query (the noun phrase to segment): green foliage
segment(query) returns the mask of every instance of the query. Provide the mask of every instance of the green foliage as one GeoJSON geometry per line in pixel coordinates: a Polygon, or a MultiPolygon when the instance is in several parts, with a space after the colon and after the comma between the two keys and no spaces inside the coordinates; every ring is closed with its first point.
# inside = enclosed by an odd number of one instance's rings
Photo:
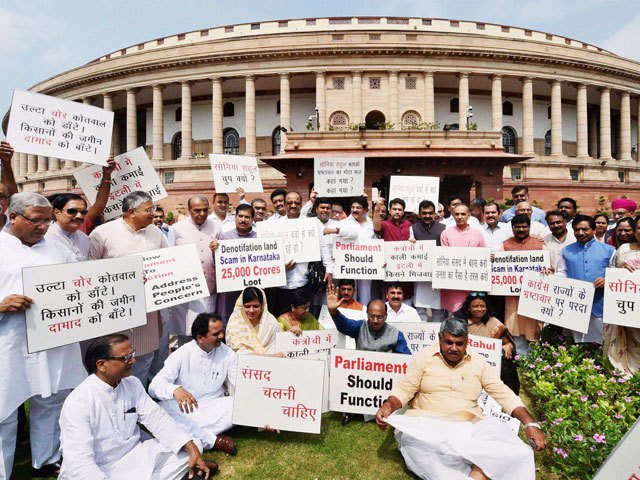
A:
{"type": "Polygon", "coordinates": [[[174,215],[173,211],[168,211],[165,218],[165,222],[168,224],[172,224],[174,220],[174,215]]]}
{"type": "Polygon", "coordinates": [[[402,130],[440,130],[440,124],[437,120],[433,122],[421,122],[417,124],[402,125],[402,130]]]}
{"type": "Polygon", "coordinates": [[[478,130],[478,124],[475,122],[470,122],[469,125],[468,130],[474,130],[472,131],[478,130]]]}
{"type": "Polygon", "coordinates": [[[611,213],[609,209],[607,200],[605,196],[604,195],[600,195],[598,199],[598,206],[597,213],[603,213],[611,217],[611,213]]]}
{"type": "Polygon", "coordinates": [[[395,124],[390,122],[384,121],[386,122],[379,122],[375,124],[376,128],[379,130],[393,130],[395,126],[395,124]]]}

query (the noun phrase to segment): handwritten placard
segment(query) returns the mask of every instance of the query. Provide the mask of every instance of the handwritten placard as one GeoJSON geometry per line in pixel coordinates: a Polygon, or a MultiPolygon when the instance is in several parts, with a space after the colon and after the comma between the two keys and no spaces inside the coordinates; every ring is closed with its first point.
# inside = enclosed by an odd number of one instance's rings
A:
{"type": "Polygon", "coordinates": [[[236,192],[238,188],[242,188],[246,192],[263,192],[263,188],[256,157],[250,156],[219,154],[211,154],[209,155],[215,190],[218,193],[223,193],[236,192]]]}
{"type": "MultiPolygon", "coordinates": [[[[104,219],[109,220],[122,216],[122,202],[125,196],[134,191],[144,191],[150,195],[155,202],[167,197],[166,191],[157,173],[153,167],[143,147],[139,148],[115,157],[116,167],[112,174],[109,198],[103,212],[104,219]]],[[[102,168],[98,166],[91,166],[74,172],[74,177],[90,203],[95,203],[98,190],[102,181],[102,168]]]]}
{"type": "Polygon", "coordinates": [[[323,387],[326,365],[319,360],[281,358],[252,355],[239,355],[236,386],[232,419],[234,424],[257,427],[269,426],[276,429],[309,433],[320,433],[323,396],[323,387]]]}
{"type": "Polygon", "coordinates": [[[389,324],[393,326],[403,333],[408,347],[412,354],[414,354],[425,348],[434,346],[439,343],[438,336],[440,326],[440,322],[389,322],[389,324]]]}
{"type": "Polygon", "coordinates": [[[314,160],[314,187],[320,197],[334,197],[359,196],[363,194],[364,190],[364,183],[365,161],[364,157],[316,157],[314,160]]]}
{"type": "Polygon", "coordinates": [[[264,239],[277,239],[278,243],[282,245],[285,258],[285,263],[292,260],[298,263],[320,261],[321,257],[320,250],[320,229],[318,220],[314,218],[303,218],[293,219],[284,218],[271,222],[257,222],[256,227],[257,237],[264,239]]]}
{"type": "Polygon", "coordinates": [[[494,252],[494,258],[491,265],[491,295],[517,296],[520,292],[524,271],[532,271],[541,272],[550,266],[549,252],[546,250],[536,250],[534,251],[516,251],[494,252]]]}
{"type": "Polygon", "coordinates": [[[531,271],[526,271],[523,277],[517,313],[524,316],[579,332],[587,333],[589,325],[594,293],[593,283],[552,275],[544,275],[531,271]]]}
{"type": "Polygon", "coordinates": [[[390,178],[390,187],[389,200],[397,198],[404,200],[406,205],[405,211],[418,213],[418,207],[420,202],[424,200],[431,200],[436,206],[438,203],[440,178],[427,176],[398,176],[392,175],[390,178]]]}
{"type": "Polygon", "coordinates": [[[96,164],[105,165],[110,153],[114,113],[97,107],[23,90],[14,90],[7,132],[7,140],[17,152],[96,164]]]}
{"type": "Polygon", "coordinates": [[[635,328],[640,328],[640,304],[637,297],[640,293],[640,271],[630,272],[623,268],[607,268],[605,277],[603,323],[612,324],[635,328]]]}
{"type": "Polygon", "coordinates": [[[384,270],[385,257],[384,240],[372,239],[370,240],[360,240],[356,242],[337,240],[334,245],[333,256],[335,261],[334,268],[333,277],[337,279],[345,278],[358,280],[361,279],[372,279],[385,280],[385,268],[384,270]]]}
{"type": "Polygon", "coordinates": [[[482,247],[440,247],[432,247],[432,262],[433,266],[432,281],[433,288],[444,289],[479,291],[491,291],[490,266],[490,249],[482,247]]]}
{"type": "Polygon", "coordinates": [[[418,282],[431,281],[432,275],[431,249],[437,245],[435,240],[413,241],[392,241],[384,242],[385,260],[385,279],[388,283],[389,281],[418,282]]]}
{"type": "Polygon", "coordinates": [[[520,421],[514,417],[504,412],[500,404],[492,397],[483,390],[477,402],[478,406],[482,409],[483,416],[493,418],[507,425],[515,435],[518,435],[520,427],[520,421]]]}
{"type": "Polygon", "coordinates": [[[322,330],[305,330],[298,336],[289,331],[276,333],[276,353],[282,353],[287,357],[292,358],[307,357],[312,354],[321,353],[328,353],[333,348],[345,348],[345,336],[334,329],[324,329],[322,330]]]}
{"type": "Polygon", "coordinates": [[[30,309],[26,310],[27,348],[30,353],[46,350],[124,330],[146,324],[145,297],[143,281],[142,261],[141,257],[122,257],[118,258],[23,268],[24,295],[34,299],[30,309]]]}

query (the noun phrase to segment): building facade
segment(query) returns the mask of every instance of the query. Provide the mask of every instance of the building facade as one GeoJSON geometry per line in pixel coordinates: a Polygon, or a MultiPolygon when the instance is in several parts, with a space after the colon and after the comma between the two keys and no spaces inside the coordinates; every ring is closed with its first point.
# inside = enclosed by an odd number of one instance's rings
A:
{"type": "MultiPolygon", "coordinates": [[[[487,198],[504,199],[513,184],[526,183],[535,199],[547,209],[561,196],[573,196],[585,212],[595,209],[601,200],[640,193],[640,166],[637,153],[640,123],[640,64],[584,42],[552,34],[504,25],[443,19],[387,17],[350,17],[283,20],[217,27],[160,38],[118,50],[31,87],[33,91],[89,103],[116,112],[112,149],[115,155],[144,145],[171,197],[164,203],[171,209],[183,204],[192,192],[212,191],[208,153],[257,154],[266,191],[282,185],[306,190],[312,175],[314,155],[354,155],[367,157],[367,183],[380,182],[391,174],[440,175],[442,196],[462,188],[487,198]]],[[[79,165],[59,159],[16,154],[13,167],[22,190],[51,192],[76,188],[71,173],[79,165]]]]}

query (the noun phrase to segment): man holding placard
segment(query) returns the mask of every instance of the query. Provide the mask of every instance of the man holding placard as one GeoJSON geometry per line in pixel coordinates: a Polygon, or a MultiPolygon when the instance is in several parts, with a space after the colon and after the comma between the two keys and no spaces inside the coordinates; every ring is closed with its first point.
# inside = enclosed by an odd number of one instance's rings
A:
{"type": "Polygon", "coordinates": [[[556,269],[562,255],[563,248],[576,241],[573,231],[567,228],[567,218],[565,214],[559,210],[547,211],[546,219],[551,232],[543,237],[546,249],[550,252],[550,257],[551,267],[556,269]]]}
{"type": "Polygon", "coordinates": [[[229,195],[226,193],[214,193],[213,200],[213,212],[208,217],[209,221],[217,223],[222,231],[233,228],[234,224],[234,215],[228,213],[230,202],[229,195]]]}

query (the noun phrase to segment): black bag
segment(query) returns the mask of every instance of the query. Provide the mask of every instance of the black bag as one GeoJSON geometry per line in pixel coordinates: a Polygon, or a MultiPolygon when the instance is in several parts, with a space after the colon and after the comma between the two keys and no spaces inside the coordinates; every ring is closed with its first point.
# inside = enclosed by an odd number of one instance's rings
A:
{"type": "Polygon", "coordinates": [[[306,274],[307,280],[307,287],[310,293],[313,295],[318,291],[326,286],[325,285],[324,279],[326,272],[326,268],[320,260],[315,262],[309,262],[308,269],[306,274]]]}

